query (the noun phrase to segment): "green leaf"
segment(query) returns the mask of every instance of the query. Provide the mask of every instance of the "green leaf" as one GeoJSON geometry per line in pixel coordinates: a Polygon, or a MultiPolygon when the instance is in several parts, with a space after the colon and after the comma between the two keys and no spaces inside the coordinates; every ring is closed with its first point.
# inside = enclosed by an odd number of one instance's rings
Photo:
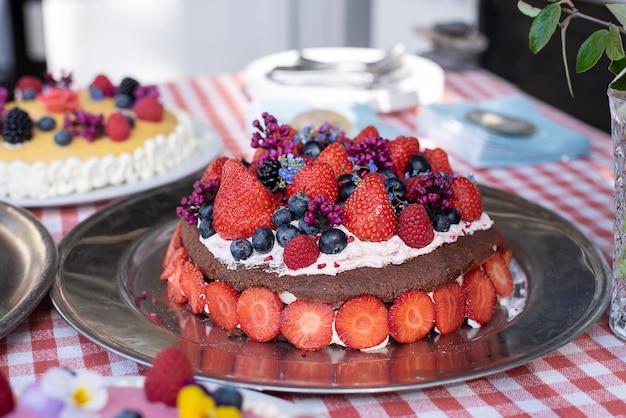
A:
{"type": "Polygon", "coordinates": [[[616,61],[620,60],[625,57],[624,49],[623,47],[621,35],[617,26],[613,24],[610,24],[608,34],[606,41],[606,53],[609,59],[616,61]]]}
{"type": "Polygon", "coordinates": [[[517,4],[518,10],[525,15],[533,18],[537,16],[541,10],[541,9],[533,6],[527,3],[522,0],[519,0],[517,4]]]}
{"type": "Polygon", "coordinates": [[[542,9],[534,19],[530,29],[529,38],[529,44],[530,50],[534,53],[539,52],[548,42],[554,33],[559,22],[561,14],[561,9],[560,5],[555,3],[556,4],[551,4],[542,9]]]}
{"type": "Polygon", "coordinates": [[[604,52],[606,45],[608,34],[608,30],[602,29],[591,34],[583,43],[579,49],[576,61],[576,72],[581,73],[586,71],[593,67],[598,61],[604,52]]]}
{"type": "Polygon", "coordinates": [[[618,75],[625,67],[626,69],[626,58],[622,58],[624,59],[616,60],[611,62],[608,68],[614,75],[618,75]]]}
{"type": "Polygon", "coordinates": [[[609,67],[610,71],[616,74],[616,78],[610,83],[610,87],[616,90],[626,91],[626,58],[618,61],[612,61],[609,67]]]}
{"type": "Polygon", "coordinates": [[[611,13],[613,14],[623,27],[626,27],[626,4],[606,4],[606,6],[611,13]]]}

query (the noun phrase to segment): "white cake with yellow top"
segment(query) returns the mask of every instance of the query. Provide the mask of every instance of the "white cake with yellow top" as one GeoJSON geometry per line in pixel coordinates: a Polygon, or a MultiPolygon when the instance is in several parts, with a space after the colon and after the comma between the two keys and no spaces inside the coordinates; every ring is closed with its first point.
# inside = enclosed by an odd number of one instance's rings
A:
{"type": "Polygon", "coordinates": [[[142,86],[132,78],[126,78],[115,87],[104,74],[97,77],[88,90],[76,91],[70,88],[71,79],[64,77],[62,81],[56,81],[47,75],[45,82],[32,77],[22,77],[15,86],[0,80],[0,125],[2,137],[2,147],[0,151],[0,197],[42,199],[85,193],[92,190],[150,179],[175,167],[191,154],[197,145],[192,120],[186,112],[176,109],[165,109],[159,99],[158,90],[153,86],[142,86]]]}

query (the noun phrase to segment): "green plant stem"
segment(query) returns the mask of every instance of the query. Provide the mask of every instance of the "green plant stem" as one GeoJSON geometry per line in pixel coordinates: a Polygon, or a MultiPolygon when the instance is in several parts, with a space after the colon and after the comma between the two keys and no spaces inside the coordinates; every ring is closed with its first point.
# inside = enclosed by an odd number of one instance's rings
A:
{"type": "MultiPolygon", "coordinates": [[[[579,12],[577,8],[571,9],[567,8],[563,8],[563,11],[571,15],[571,17],[584,19],[598,24],[602,26],[606,26],[607,28],[613,23],[599,19],[589,15],[579,12]]],[[[619,32],[626,35],[626,31],[623,27],[615,25],[618,27],[619,32]]]]}

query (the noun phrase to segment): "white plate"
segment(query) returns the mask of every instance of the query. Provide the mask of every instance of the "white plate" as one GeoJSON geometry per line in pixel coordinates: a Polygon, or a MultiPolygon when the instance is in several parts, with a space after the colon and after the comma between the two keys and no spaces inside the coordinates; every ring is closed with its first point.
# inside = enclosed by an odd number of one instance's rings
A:
{"type": "MultiPolygon", "coordinates": [[[[289,99],[300,99],[321,104],[331,98],[333,102],[337,101],[365,103],[370,105],[374,111],[386,113],[401,110],[421,104],[435,103],[441,99],[444,89],[444,71],[438,64],[425,58],[409,54],[404,55],[404,65],[408,70],[408,76],[383,88],[373,89],[365,89],[331,86],[297,86],[280,84],[268,78],[268,73],[277,66],[289,66],[296,62],[299,54],[295,49],[263,57],[251,63],[244,69],[243,76],[247,92],[254,101],[280,98],[289,99]]],[[[331,62],[340,60],[370,62],[381,58],[385,52],[381,49],[361,48],[313,48],[305,50],[307,57],[321,61],[331,62]]]]}
{"type": "Polygon", "coordinates": [[[153,178],[133,183],[126,183],[116,186],[110,186],[84,193],[78,193],[44,199],[24,198],[4,198],[0,199],[12,205],[30,208],[72,205],[77,205],[122,197],[137,193],[164,185],[191,175],[204,169],[210,161],[216,157],[221,152],[223,145],[221,140],[215,131],[206,127],[196,127],[198,134],[198,148],[186,159],[173,168],[153,178]]]}
{"type": "MultiPolygon", "coordinates": [[[[306,416],[312,418],[317,417],[309,411],[306,411],[293,403],[287,401],[261,392],[240,388],[238,388],[243,397],[244,403],[244,408],[248,409],[246,405],[254,404],[258,407],[263,406],[266,410],[271,408],[271,410],[280,411],[280,415],[276,415],[276,417],[293,418],[300,416],[306,416]]],[[[120,386],[143,387],[145,379],[144,376],[113,376],[105,378],[109,385],[120,386]]],[[[207,382],[199,382],[210,391],[215,390],[219,385],[207,382]]]]}

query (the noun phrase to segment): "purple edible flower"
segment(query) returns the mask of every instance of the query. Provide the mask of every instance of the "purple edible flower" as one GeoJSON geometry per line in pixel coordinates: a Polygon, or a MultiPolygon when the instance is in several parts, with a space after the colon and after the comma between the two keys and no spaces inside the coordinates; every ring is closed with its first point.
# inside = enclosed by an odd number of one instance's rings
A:
{"type": "Polygon", "coordinates": [[[263,148],[270,152],[263,154],[258,162],[260,166],[267,159],[276,160],[282,155],[293,153],[294,149],[294,142],[291,137],[291,131],[287,125],[279,125],[275,117],[266,112],[262,112],[263,124],[258,120],[253,121],[252,126],[259,131],[252,134],[251,143],[251,148],[263,148]]]}
{"type": "Polygon", "coordinates": [[[307,211],[304,216],[304,221],[309,225],[317,225],[321,230],[323,232],[331,228],[342,224],[343,220],[341,216],[341,206],[331,199],[327,199],[322,195],[317,195],[315,198],[309,201],[307,211]]]}
{"type": "Polygon", "coordinates": [[[181,205],[176,208],[177,217],[178,216],[182,218],[190,225],[196,225],[198,218],[198,211],[203,204],[208,201],[213,201],[218,190],[219,186],[219,182],[215,180],[210,181],[196,181],[193,186],[193,191],[191,196],[181,198],[181,205]]]}
{"type": "Polygon", "coordinates": [[[363,141],[359,143],[350,145],[348,151],[354,164],[357,166],[370,169],[372,163],[379,169],[386,167],[391,167],[392,163],[391,156],[391,151],[388,144],[388,140],[381,137],[365,137],[363,141]]]}
{"type": "Polygon", "coordinates": [[[72,137],[79,136],[86,138],[90,142],[92,142],[103,134],[104,130],[104,116],[101,114],[96,115],[82,110],[73,110],[64,116],[63,129],[69,131],[72,137]]]}

